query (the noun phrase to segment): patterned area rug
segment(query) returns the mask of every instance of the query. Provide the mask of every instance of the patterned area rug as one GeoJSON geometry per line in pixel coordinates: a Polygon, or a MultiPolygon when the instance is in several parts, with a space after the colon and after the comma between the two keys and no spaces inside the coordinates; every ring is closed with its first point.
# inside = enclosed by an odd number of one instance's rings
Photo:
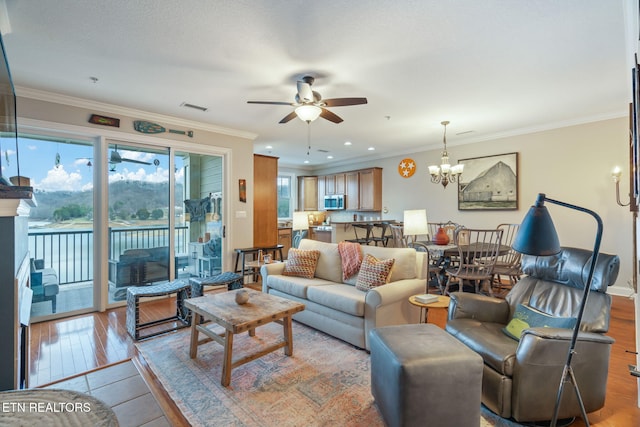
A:
{"type": "MultiPolygon", "coordinates": [[[[232,370],[231,387],[225,388],[220,384],[223,349],[219,344],[212,342],[199,347],[196,360],[189,357],[189,330],[184,330],[135,344],[169,394],[193,426],[363,426],[385,426],[374,402],[370,390],[370,355],[323,333],[295,322],[293,323],[294,353],[292,357],[285,356],[283,348],[232,370]]],[[[272,323],[259,328],[254,338],[244,334],[234,336],[234,359],[278,340],[282,333],[282,326],[272,323]]],[[[483,414],[482,427],[516,424],[504,424],[483,414]]]]}

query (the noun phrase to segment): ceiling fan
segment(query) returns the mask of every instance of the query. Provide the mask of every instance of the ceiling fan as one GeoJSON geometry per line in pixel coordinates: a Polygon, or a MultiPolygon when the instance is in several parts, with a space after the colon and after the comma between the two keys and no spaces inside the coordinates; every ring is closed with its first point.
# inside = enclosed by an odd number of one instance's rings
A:
{"type": "Polygon", "coordinates": [[[302,121],[310,122],[320,117],[335,123],[340,123],[344,120],[334,113],[326,109],[326,107],[334,107],[367,104],[367,98],[361,97],[323,99],[318,92],[313,91],[311,87],[315,79],[311,76],[304,76],[302,79],[297,81],[297,93],[295,97],[295,102],[265,101],[247,101],[247,103],[254,104],[289,105],[296,107],[295,110],[283,118],[279,123],[286,123],[298,116],[302,121]]]}
{"type": "Polygon", "coordinates": [[[118,164],[124,162],[136,163],[137,164],[151,165],[151,163],[149,162],[126,158],[122,157],[118,151],[117,146],[116,144],[114,151],[113,149],[110,154],[109,163],[113,165],[118,164]]]}

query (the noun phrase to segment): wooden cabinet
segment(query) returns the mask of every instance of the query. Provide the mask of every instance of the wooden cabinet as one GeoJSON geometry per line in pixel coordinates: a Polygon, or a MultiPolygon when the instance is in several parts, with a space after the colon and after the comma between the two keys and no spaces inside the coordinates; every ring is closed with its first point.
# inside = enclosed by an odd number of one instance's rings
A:
{"type": "Polygon", "coordinates": [[[278,244],[283,245],[282,252],[284,257],[288,259],[288,252],[292,245],[292,228],[279,228],[278,231],[278,244]]]}
{"type": "Polygon", "coordinates": [[[359,210],[378,211],[382,209],[382,168],[373,168],[371,169],[359,171],[359,210]]]}
{"type": "Polygon", "coordinates": [[[274,157],[254,154],[254,189],[253,206],[254,210],[253,219],[253,243],[254,247],[271,246],[276,245],[278,240],[277,193],[278,158],[274,157]]]}
{"type": "Polygon", "coordinates": [[[314,211],[318,210],[318,176],[303,176],[298,178],[298,210],[309,211],[314,211]]]}
{"type": "Polygon", "coordinates": [[[331,231],[329,230],[319,230],[315,227],[310,227],[309,232],[309,239],[314,240],[330,243],[331,243],[331,231]]]}
{"type": "Polygon", "coordinates": [[[345,175],[346,174],[342,173],[340,174],[336,174],[334,177],[335,189],[335,193],[334,194],[344,195],[345,193],[345,175]]]}
{"type": "Polygon", "coordinates": [[[345,181],[346,185],[345,192],[345,209],[350,210],[355,210],[359,209],[359,174],[357,171],[345,173],[345,181]]]}

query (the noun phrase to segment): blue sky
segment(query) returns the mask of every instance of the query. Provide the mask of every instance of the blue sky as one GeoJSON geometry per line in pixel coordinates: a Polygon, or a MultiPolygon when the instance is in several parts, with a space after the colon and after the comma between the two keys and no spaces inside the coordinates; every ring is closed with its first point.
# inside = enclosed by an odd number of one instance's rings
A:
{"type": "MultiPolygon", "coordinates": [[[[88,165],[89,160],[92,164],[93,147],[75,144],[60,143],[20,138],[18,142],[20,166],[20,175],[31,178],[31,184],[36,190],[53,191],[76,191],[89,190],[93,188],[92,179],[93,167],[88,165]],[[60,164],[55,164],[58,157],[60,164]]],[[[123,150],[119,147],[118,151],[123,158],[146,161],[152,163],[157,158],[160,162],[159,166],[146,165],[124,162],[115,165],[115,171],[109,172],[109,181],[130,180],[149,182],[165,182],[169,180],[168,161],[167,156],[123,150]]],[[[2,176],[6,178],[17,175],[17,159],[14,139],[0,139],[1,151],[2,176]]],[[[181,165],[177,163],[178,171],[175,179],[180,180],[183,173],[181,165]]]]}

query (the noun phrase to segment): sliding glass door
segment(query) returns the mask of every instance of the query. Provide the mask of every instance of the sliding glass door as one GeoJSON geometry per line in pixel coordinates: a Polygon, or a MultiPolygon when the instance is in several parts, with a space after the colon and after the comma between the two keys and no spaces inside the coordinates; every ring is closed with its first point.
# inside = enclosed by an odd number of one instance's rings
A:
{"type": "Polygon", "coordinates": [[[170,186],[169,149],[134,146],[123,142],[109,141],[108,167],[109,257],[109,303],[126,300],[127,288],[131,286],[143,286],[167,281],[170,277],[170,232],[169,215],[170,186]]]}

